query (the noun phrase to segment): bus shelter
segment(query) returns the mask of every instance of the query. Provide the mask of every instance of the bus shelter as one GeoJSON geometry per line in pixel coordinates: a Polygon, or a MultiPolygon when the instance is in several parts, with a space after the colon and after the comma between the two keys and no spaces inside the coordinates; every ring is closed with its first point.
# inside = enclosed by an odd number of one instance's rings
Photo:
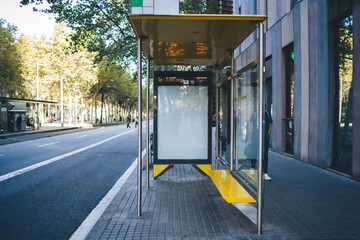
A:
{"type": "Polygon", "coordinates": [[[56,106],[58,105],[58,102],[52,101],[47,101],[28,99],[11,98],[5,97],[0,97],[0,132],[14,132],[18,131],[16,124],[16,119],[21,115],[21,130],[26,130],[27,126],[27,121],[30,119],[34,127],[39,128],[40,123],[39,119],[40,117],[39,108],[39,104],[44,104],[56,106]]]}
{"type": "MultiPolygon", "coordinates": [[[[206,72],[154,72],[154,177],[158,176],[170,166],[177,164],[191,164],[210,176],[224,198],[228,202],[257,202],[257,218],[258,234],[262,233],[263,183],[263,169],[261,160],[263,155],[263,121],[264,117],[263,100],[264,58],[264,31],[263,22],[267,16],[259,15],[128,15],[129,20],[138,40],[138,106],[139,112],[138,149],[138,215],[141,216],[142,171],[142,130],[142,53],[147,58],[147,94],[146,115],[149,116],[149,93],[150,65],[194,65],[219,66],[231,55],[231,74],[221,82],[217,70],[215,75],[216,93],[216,112],[215,116],[216,136],[216,165],[212,168],[211,149],[211,135],[210,94],[213,74],[206,72]],[[254,62],[242,67],[238,72],[234,72],[234,50],[251,34],[258,29],[258,55],[254,62]],[[222,169],[217,168],[221,163],[222,169]]],[[[147,187],[149,187],[149,121],[147,117],[146,128],[146,143],[147,187]]]]}

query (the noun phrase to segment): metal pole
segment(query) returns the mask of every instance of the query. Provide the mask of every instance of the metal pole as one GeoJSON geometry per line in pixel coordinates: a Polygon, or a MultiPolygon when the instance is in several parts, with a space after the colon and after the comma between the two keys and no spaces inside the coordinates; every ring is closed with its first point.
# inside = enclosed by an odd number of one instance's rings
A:
{"type": "Polygon", "coordinates": [[[38,62],[38,58],[37,60],[37,75],[36,82],[37,90],[36,97],[38,101],[39,99],[39,71],[38,62]]]}
{"type": "Polygon", "coordinates": [[[37,103],[37,129],[39,129],[39,103],[37,103]]]}
{"type": "Polygon", "coordinates": [[[72,99],[70,91],[69,93],[69,125],[71,125],[72,117],[72,99]]]}
{"type": "MultiPolygon", "coordinates": [[[[38,62],[38,58],[37,61],[37,71],[36,86],[37,86],[36,99],[39,100],[39,73],[38,62]]],[[[37,129],[39,129],[39,119],[40,121],[39,116],[39,103],[37,103],[37,129]]]]}
{"type": "Polygon", "coordinates": [[[61,99],[61,127],[64,127],[64,122],[63,118],[64,120],[63,107],[63,80],[61,75],[60,78],[60,83],[61,99]]]}
{"type": "Polygon", "coordinates": [[[149,135],[149,109],[150,91],[150,59],[147,59],[147,79],[146,106],[146,177],[147,179],[146,184],[148,190],[149,188],[149,147],[150,142],[149,135]]]}
{"type": "Polygon", "coordinates": [[[231,54],[231,67],[230,86],[230,92],[231,90],[230,97],[231,101],[230,102],[230,170],[233,171],[234,161],[234,85],[233,77],[234,69],[234,52],[232,49],[231,54]]]}
{"type": "Polygon", "coordinates": [[[75,96],[75,115],[74,113],[75,119],[75,124],[77,127],[78,123],[78,107],[77,106],[78,98],[79,97],[75,96]]]}
{"type": "Polygon", "coordinates": [[[215,169],[218,170],[219,156],[219,91],[218,87],[219,79],[219,74],[218,67],[216,67],[216,73],[215,71],[216,77],[216,112],[215,116],[216,118],[215,122],[216,126],[216,132],[215,136],[216,140],[215,148],[216,156],[215,154],[216,160],[216,162],[215,169]]]}
{"type": "Polygon", "coordinates": [[[137,201],[138,207],[138,216],[141,216],[141,205],[142,185],[142,75],[141,54],[142,54],[141,47],[141,38],[138,38],[138,116],[138,147],[138,197],[137,201]]]}
{"type": "Polygon", "coordinates": [[[260,114],[259,119],[259,134],[258,143],[259,141],[258,150],[258,193],[257,200],[258,198],[257,218],[258,234],[261,235],[262,233],[262,219],[263,197],[263,165],[262,161],[263,157],[263,119],[264,115],[263,108],[263,96],[264,64],[264,42],[263,38],[264,32],[264,24],[260,22],[259,27],[260,32],[259,35],[259,73],[260,86],[259,93],[260,114]]]}

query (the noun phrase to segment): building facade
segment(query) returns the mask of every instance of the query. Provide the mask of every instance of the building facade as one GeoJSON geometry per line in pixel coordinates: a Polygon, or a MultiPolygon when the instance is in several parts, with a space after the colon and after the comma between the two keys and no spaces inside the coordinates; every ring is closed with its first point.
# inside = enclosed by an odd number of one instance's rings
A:
{"type": "MultiPolygon", "coordinates": [[[[258,0],[254,1],[236,0],[233,2],[234,14],[266,14],[268,18],[265,24],[265,46],[266,70],[265,91],[266,107],[273,117],[273,127],[270,144],[274,151],[290,154],[295,158],[313,165],[349,176],[360,181],[360,148],[355,146],[360,146],[360,16],[360,0],[258,0]]],[[[253,33],[235,52],[235,68],[238,72],[256,59],[258,48],[258,33],[253,33]]]]}

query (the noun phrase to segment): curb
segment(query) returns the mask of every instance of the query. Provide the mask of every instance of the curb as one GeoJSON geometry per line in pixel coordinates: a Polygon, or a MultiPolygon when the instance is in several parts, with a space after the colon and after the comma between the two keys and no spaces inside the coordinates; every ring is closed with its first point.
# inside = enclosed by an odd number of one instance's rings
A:
{"type": "MultiPolygon", "coordinates": [[[[18,133],[10,134],[6,134],[0,135],[0,139],[3,139],[15,137],[28,135],[44,133],[52,132],[63,131],[78,129],[86,128],[84,127],[70,127],[68,128],[63,128],[57,129],[45,130],[26,132],[26,131],[18,133]]],[[[88,128],[93,128],[91,127],[85,127],[88,128]]]]}

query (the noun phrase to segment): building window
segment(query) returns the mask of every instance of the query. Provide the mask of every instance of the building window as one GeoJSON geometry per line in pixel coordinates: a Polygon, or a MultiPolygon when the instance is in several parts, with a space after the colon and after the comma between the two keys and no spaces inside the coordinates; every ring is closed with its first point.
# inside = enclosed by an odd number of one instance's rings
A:
{"type": "Polygon", "coordinates": [[[285,123],[285,133],[286,137],[285,148],[285,152],[290,153],[288,154],[293,154],[294,144],[294,88],[294,48],[292,43],[284,49],[285,54],[286,88],[285,97],[286,95],[285,110],[285,119],[283,119],[285,123]]]}
{"type": "Polygon", "coordinates": [[[344,173],[351,174],[352,160],[352,128],[353,124],[352,119],[353,82],[353,16],[351,15],[337,21],[336,25],[335,34],[336,41],[335,45],[336,63],[335,99],[334,116],[334,148],[332,165],[331,167],[344,173]]]}

